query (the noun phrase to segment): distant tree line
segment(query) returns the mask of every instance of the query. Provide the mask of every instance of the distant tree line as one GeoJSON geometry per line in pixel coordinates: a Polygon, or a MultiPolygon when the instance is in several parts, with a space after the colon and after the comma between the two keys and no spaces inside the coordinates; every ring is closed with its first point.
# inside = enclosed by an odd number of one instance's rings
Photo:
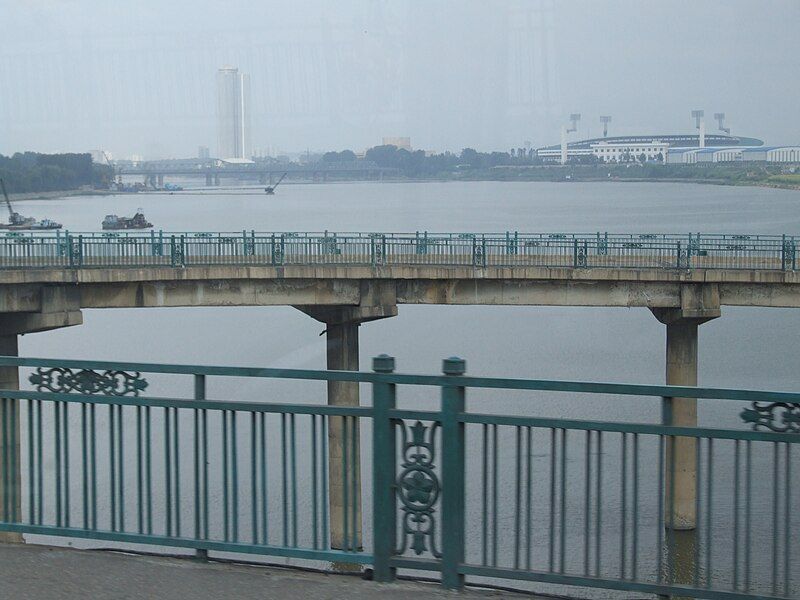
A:
{"type": "MultiPolygon", "coordinates": [[[[406,177],[430,177],[457,171],[491,168],[497,166],[528,165],[542,164],[533,150],[522,148],[512,149],[508,152],[499,152],[483,153],[471,148],[465,148],[459,153],[444,152],[428,154],[421,150],[411,151],[391,145],[379,145],[366,150],[364,159],[381,167],[398,169],[406,177]]],[[[356,154],[349,149],[338,152],[328,152],[323,155],[321,161],[327,163],[349,163],[357,160],[356,154]]]]}
{"type": "Polygon", "coordinates": [[[91,155],[87,153],[43,154],[32,152],[25,152],[7,156],[0,155],[0,176],[4,181],[9,193],[16,193],[71,190],[86,186],[105,188],[113,181],[113,169],[107,166],[94,164],[91,155]]]}
{"type": "MultiPolygon", "coordinates": [[[[459,153],[446,152],[442,153],[427,153],[421,150],[411,151],[391,145],[381,145],[368,149],[363,158],[381,167],[398,169],[405,177],[431,177],[452,175],[459,172],[488,170],[496,167],[535,166],[557,162],[545,163],[532,148],[513,148],[506,152],[480,152],[472,148],[465,148],[459,153]]],[[[325,163],[351,163],[359,159],[351,149],[338,152],[326,152],[320,159],[325,163]]],[[[574,165],[592,165],[603,164],[602,160],[593,154],[569,157],[568,163],[574,165]]],[[[644,153],[637,156],[629,152],[622,155],[617,163],[652,163],[644,153]]],[[[654,160],[659,163],[663,163],[663,155],[659,154],[654,160]]]]}

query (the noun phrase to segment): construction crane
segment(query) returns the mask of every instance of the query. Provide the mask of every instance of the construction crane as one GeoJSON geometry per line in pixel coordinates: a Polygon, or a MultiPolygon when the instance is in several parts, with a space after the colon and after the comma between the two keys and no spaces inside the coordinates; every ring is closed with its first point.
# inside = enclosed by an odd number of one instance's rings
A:
{"type": "Polygon", "coordinates": [[[122,186],[122,180],[121,169],[119,170],[120,172],[118,173],[111,161],[109,154],[104,150],[100,150],[106,162],[106,165],[112,168],[112,180],[116,179],[117,186],[122,186]]]}
{"type": "Polygon", "coordinates": [[[3,179],[0,177],[0,186],[2,190],[9,214],[9,225],[13,226],[17,226],[21,225],[25,223],[26,219],[18,213],[13,210],[9,197],[7,193],[5,184],[3,179]]]}
{"type": "Polygon", "coordinates": [[[279,179],[274,185],[266,187],[265,190],[266,195],[273,195],[275,194],[275,190],[287,174],[289,172],[284,172],[279,179]]]}
{"type": "Polygon", "coordinates": [[[4,228],[13,229],[26,229],[39,230],[60,229],[62,225],[54,221],[47,219],[40,221],[30,217],[24,217],[13,210],[5,185],[4,180],[0,177],[0,188],[2,188],[3,195],[9,212],[9,221],[8,225],[3,225],[4,228]]]}

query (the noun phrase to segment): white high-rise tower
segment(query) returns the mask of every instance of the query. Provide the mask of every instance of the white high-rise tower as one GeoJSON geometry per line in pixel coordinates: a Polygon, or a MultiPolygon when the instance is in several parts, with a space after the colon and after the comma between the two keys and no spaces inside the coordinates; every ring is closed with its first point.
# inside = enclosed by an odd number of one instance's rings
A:
{"type": "Polygon", "coordinates": [[[217,78],[217,134],[218,138],[217,157],[223,159],[237,158],[242,159],[249,159],[251,154],[250,121],[250,82],[249,75],[239,73],[238,68],[230,67],[218,69],[217,78]]]}

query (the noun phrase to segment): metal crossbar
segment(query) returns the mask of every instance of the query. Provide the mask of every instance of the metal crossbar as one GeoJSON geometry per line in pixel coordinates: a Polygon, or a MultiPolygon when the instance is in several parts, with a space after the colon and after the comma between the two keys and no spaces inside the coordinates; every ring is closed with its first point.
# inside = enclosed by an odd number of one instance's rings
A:
{"type": "Polygon", "coordinates": [[[0,237],[0,269],[44,268],[143,267],[178,267],[220,265],[270,266],[303,265],[338,265],[371,266],[414,265],[485,267],[510,267],[713,269],[793,270],[797,267],[797,243],[794,236],[730,234],[587,234],[565,233],[394,233],[258,232],[245,230],[238,232],[77,232],[35,233],[9,232],[0,237]]]}
{"type": "Polygon", "coordinates": [[[587,587],[702,598],[796,598],[800,556],[793,539],[800,499],[794,480],[800,436],[800,394],[790,392],[467,377],[463,360],[446,359],[442,376],[397,374],[392,357],[380,356],[372,373],[104,362],[0,357],[0,367],[27,369],[29,388],[0,391],[0,531],[210,551],[280,556],[292,559],[373,565],[376,580],[391,581],[397,569],[439,571],[444,587],[458,588],[468,581],[498,580],[587,587]],[[538,392],[549,402],[573,393],[614,402],[620,396],[662,399],[689,397],[711,402],[738,419],[739,426],[709,427],[530,415],[530,411],[486,411],[483,395],[499,392],[526,397],[538,392]],[[258,402],[207,397],[208,377],[372,384],[372,404],[346,407],[312,403],[258,402]],[[398,406],[398,385],[440,389],[439,409],[398,406]],[[152,395],[145,392],[170,376],[192,378],[194,392],[189,398],[152,395]],[[678,469],[694,471],[693,485],[679,488],[678,469]],[[359,436],[366,425],[372,436],[359,436]],[[470,389],[477,396],[466,404],[470,389]]]}

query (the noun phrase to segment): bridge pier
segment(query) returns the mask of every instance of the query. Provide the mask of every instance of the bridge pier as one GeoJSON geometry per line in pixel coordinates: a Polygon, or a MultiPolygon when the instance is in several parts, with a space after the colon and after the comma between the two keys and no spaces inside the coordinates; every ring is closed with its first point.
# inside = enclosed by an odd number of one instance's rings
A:
{"type": "Polygon", "coordinates": [[[209,187],[212,185],[212,176],[210,173],[206,173],[205,178],[205,184],[208,188],[209,187]]]}
{"type": "MultiPolygon", "coordinates": [[[[21,520],[21,477],[19,400],[0,397],[0,500],[0,520],[7,522],[21,520]]],[[[0,367],[0,389],[19,390],[19,375],[17,367],[0,367]]],[[[0,355],[9,356],[18,356],[18,339],[16,334],[0,335],[0,355]]],[[[13,532],[0,532],[0,543],[23,543],[23,538],[21,534],[13,532]]]]}
{"type": "MultiPolygon", "coordinates": [[[[333,416],[329,418],[328,437],[329,507],[330,544],[333,549],[360,549],[362,545],[361,477],[360,462],[360,427],[357,419],[333,416]]],[[[363,282],[361,292],[362,304],[357,306],[295,306],[300,310],[326,325],[326,352],[327,370],[359,371],[359,327],[363,323],[397,315],[396,296],[393,286],[378,283],[363,282]]],[[[359,384],[354,382],[328,381],[327,386],[328,404],[332,406],[360,406],[359,384]]]]}
{"type": "Polygon", "coordinates": [[[164,185],[164,175],[160,173],[157,177],[157,185],[159,189],[163,189],[164,185]]]}
{"type": "MultiPolygon", "coordinates": [[[[18,356],[18,335],[83,324],[78,293],[74,287],[44,286],[35,293],[39,310],[35,312],[0,312],[0,356],[18,356]]],[[[21,520],[21,494],[20,421],[19,400],[0,397],[0,520],[8,521],[21,520]]],[[[17,367],[0,366],[0,389],[19,390],[19,373],[17,367]]],[[[24,540],[20,534],[0,531],[0,543],[20,543],[24,540]]]]}
{"type": "Polygon", "coordinates": [[[214,177],[214,186],[220,186],[220,178],[219,174],[215,174],[214,177]]]}
{"type": "MultiPolygon", "coordinates": [[[[651,309],[658,320],[666,325],[666,385],[697,386],[698,336],[699,325],[720,316],[719,290],[716,285],[689,284],[682,287],[680,292],[681,304],[680,308],[655,308],[651,309]]],[[[675,530],[693,530],[696,526],[696,505],[697,483],[696,460],[696,438],[679,437],[666,440],[664,506],[666,527],[675,530]]],[[[662,407],[662,422],[667,425],[697,427],[697,398],[665,398],[662,407]]]]}

